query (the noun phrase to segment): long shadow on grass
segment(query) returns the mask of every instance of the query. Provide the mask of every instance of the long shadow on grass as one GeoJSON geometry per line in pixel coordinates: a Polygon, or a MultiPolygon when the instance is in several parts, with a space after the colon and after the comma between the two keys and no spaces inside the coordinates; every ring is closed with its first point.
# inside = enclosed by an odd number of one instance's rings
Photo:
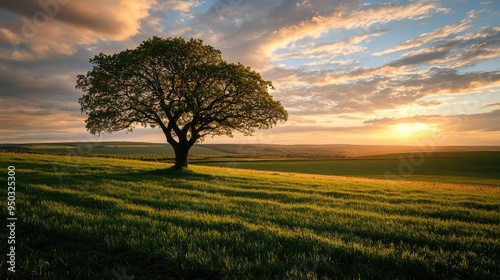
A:
{"type": "MultiPolygon", "coordinates": [[[[30,275],[34,279],[131,279],[133,278],[116,278],[116,273],[124,269],[129,276],[136,276],[133,279],[218,279],[221,272],[219,268],[204,266],[186,266],[181,260],[172,258],[161,252],[133,245],[127,238],[126,233],[110,246],[103,236],[83,234],[76,229],[66,227],[64,229],[42,227],[38,225],[24,224],[20,234],[22,238],[19,246],[23,252],[23,261],[26,263],[18,273],[22,275],[30,275]],[[47,263],[43,270],[39,270],[37,266],[42,262],[47,263]]],[[[107,232],[108,235],[120,236],[121,232],[107,232]]],[[[162,244],[157,244],[159,248],[162,244]]]]}
{"type": "MultiPolygon", "coordinates": [[[[255,199],[265,201],[269,201],[286,204],[298,204],[325,205],[334,204],[340,201],[354,205],[363,205],[370,201],[374,201],[396,205],[409,203],[416,204],[420,207],[427,205],[431,207],[440,207],[444,203],[436,199],[414,199],[410,200],[384,195],[377,193],[373,194],[368,191],[364,193],[350,193],[344,190],[305,190],[292,188],[278,187],[274,183],[270,182],[265,185],[255,185],[255,180],[248,178],[236,178],[197,173],[189,170],[180,171],[170,168],[162,168],[164,169],[102,173],[91,172],[84,174],[62,174],[52,175],[48,172],[40,175],[32,176],[29,181],[34,183],[73,188],[72,185],[77,185],[83,182],[93,186],[93,190],[99,193],[99,186],[112,181],[124,182],[125,187],[135,183],[153,182],[159,186],[178,190],[186,195],[195,195],[202,196],[206,194],[217,194],[233,198],[255,199]],[[245,186],[235,188],[235,184],[245,186]]],[[[403,213],[398,213],[398,209],[385,208],[384,213],[391,214],[425,217],[437,219],[479,223],[495,223],[496,219],[485,215],[480,217],[471,215],[463,209],[494,211],[500,210],[500,206],[496,204],[480,203],[463,203],[459,205],[461,209],[452,213],[448,211],[437,211],[426,213],[419,210],[413,210],[406,207],[403,213]]],[[[117,198],[122,198],[119,193],[114,194],[105,194],[117,198]]],[[[159,202],[153,207],[162,207],[163,203],[159,202]]],[[[137,203],[143,203],[138,198],[137,203]]],[[[145,201],[150,204],[155,202],[145,201]]],[[[366,210],[362,207],[358,210],[366,210]]]]}
{"type": "MultiPolygon", "coordinates": [[[[193,221],[186,217],[164,217],[160,219],[168,226],[156,231],[169,231],[171,227],[181,228],[189,234],[182,236],[171,235],[176,240],[167,244],[159,244],[155,239],[155,231],[147,232],[138,241],[135,233],[144,231],[149,226],[147,220],[136,220],[132,221],[122,218],[116,218],[114,223],[127,225],[127,229],[122,231],[111,231],[105,223],[110,221],[117,210],[113,204],[105,204],[99,209],[107,215],[109,219],[88,221],[80,217],[52,211],[47,209],[41,211],[49,216],[54,216],[61,222],[50,227],[45,226],[41,223],[26,223],[20,233],[23,238],[23,246],[29,249],[27,259],[36,264],[40,259],[56,265],[46,268],[54,270],[50,276],[54,279],[66,277],[77,279],[86,279],[107,276],[114,270],[125,266],[128,274],[137,276],[137,279],[212,279],[229,278],[286,279],[313,273],[318,277],[334,277],[345,278],[358,277],[376,279],[387,277],[409,278],[417,272],[428,280],[438,278],[432,267],[419,260],[399,259],[398,255],[382,255],[347,246],[331,244],[309,236],[282,234],[262,229],[251,229],[238,222],[231,223],[219,222],[193,221]],[[203,234],[199,235],[200,231],[216,231],[229,234],[230,240],[213,238],[208,244],[203,234]],[[183,258],[189,252],[201,251],[206,253],[209,260],[205,262],[183,258]],[[246,271],[230,270],[226,269],[223,264],[224,259],[234,260],[236,266],[246,267],[246,271]],[[112,244],[106,241],[106,236],[115,236],[112,244]],[[222,252],[210,250],[207,245],[214,248],[225,248],[222,252]],[[270,259],[265,258],[270,254],[277,257],[270,259]],[[254,247],[255,243],[263,244],[259,247],[254,247]],[[174,255],[167,253],[175,250],[174,255]],[[85,227],[87,231],[78,231],[85,227]]],[[[57,194],[50,192],[44,195],[44,200],[56,200],[63,199],[79,205],[93,206],[96,204],[87,198],[82,199],[76,194],[57,194]]],[[[120,211],[133,215],[134,211],[120,209],[120,211]]],[[[43,191],[38,191],[34,196],[43,195],[43,191]]],[[[36,278],[45,275],[41,274],[32,274],[36,278]]]]}
{"type": "MultiPolygon", "coordinates": [[[[204,244],[189,239],[189,235],[179,239],[181,251],[173,255],[153,249],[163,246],[154,242],[155,236],[148,235],[148,221],[129,221],[119,217],[122,213],[134,216],[149,216],[148,212],[122,207],[121,202],[143,205],[164,210],[176,209],[177,205],[140,198],[123,198],[119,193],[103,195],[123,201],[102,200],[85,194],[89,191],[78,189],[82,182],[96,186],[95,192],[100,193],[98,185],[113,181],[138,183],[150,181],[159,182],[160,186],[182,190],[188,190],[187,194],[194,195],[205,189],[188,182],[220,180],[225,178],[190,171],[179,173],[169,168],[149,171],[60,175],[42,174],[31,177],[24,182],[49,185],[52,189],[33,187],[26,190],[25,197],[34,209],[46,213],[47,217],[38,217],[42,220],[57,217],[60,227],[43,226],[43,222],[26,222],[20,233],[29,249],[25,250],[32,260],[51,259],[53,263],[60,263],[52,254],[60,254],[69,258],[62,260],[66,273],[77,279],[84,279],[108,268],[129,267],[128,273],[151,279],[162,277],[212,279],[234,276],[238,272],[224,268],[223,258],[236,259],[243,255],[249,263],[257,262],[257,255],[271,253],[277,256],[276,261],[260,259],[260,265],[254,264],[247,267],[247,272],[255,278],[265,278],[272,275],[284,278],[286,273],[302,273],[315,272],[317,276],[348,278],[360,275],[370,279],[391,275],[406,278],[417,273],[427,279],[437,278],[433,266],[416,259],[402,259],[396,254],[383,255],[358,249],[329,244],[316,239],[248,228],[244,223],[238,221],[242,216],[232,214],[236,221],[210,222],[183,216],[161,215],[148,218],[158,220],[161,224],[181,228],[187,233],[213,231],[228,235],[239,233],[244,239],[231,244],[223,240],[213,240],[221,248],[226,248],[227,253],[212,252],[209,262],[202,264],[190,261],[181,256],[186,252],[204,244]],[[108,217],[105,221],[90,222],[80,217],[58,213],[47,207],[40,207],[42,201],[53,201],[108,217]],[[129,232],[145,231],[143,238],[151,239],[150,247],[142,247],[127,240],[129,232]],[[114,232],[110,230],[99,233],[99,228],[106,228],[105,224],[114,219],[118,223],[123,223],[130,230],[114,232]],[[104,239],[107,235],[124,235],[111,245],[104,239]],[[94,229],[95,233],[79,232],[79,225],[94,229]],[[259,241],[264,247],[257,249],[248,245],[259,241]],[[80,269],[89,269],[88,274],[77,274],[80,269]],[[383,267],[385,271],[379,272],[378,267],[383,267]],[[64,192],[67,188],[73,192],[64,192]],[[86,265],[79,265],[82,260],[86,265]]],[[[378,236],[372,232],[355,230],[332,226],[316,225],[312,223],[304,227],[316,231],[332,230],[364,238],[384,238],[386,242],[407,242],[411,244],[420,243],[427,246],[429,241],[423,240],[417,242],[408,236],[384,234],[378,236]]],[[[218,194],[227,197],[253,197],[268,201],[283,198],[284,194],[272,195],[227,189],[221,189],[218,194]]],[[[275,219],[270,216],[257,222],[270,222],[284,228],[299,225],[291,221],[275,219]]],[[[471,278],[467,271],[442,268],[441,275],[461,275],[466,278],[471,278]]],[[[199,211],[215,215],[221,214],[217,208],[206,208],[199,211]]],[[[197,212],[197,207],[193,206],[190,211],[197,212]]],[[[169,231],[169,227],[165,225],[162,230],[169,231]]],[[[252,185],[249,178],[244,184],[252,185]]]]}
{"type": "MultiPolygon", "coordinates": [[[[215,194],[233,199],[256,199],[265,203],[269,202],[290,205],[305,205],[309,204],[316,205],[333,203],[339,201],[350,202],[350,200],[362,204],[375,199],[373,195],[354,194],[332,191],[304,192],[294,189],[289,190],[281,188],[277,189],[270,183],[270,191],[264,191],[262,186],[252,187],[253,181],[249,178],[238,178],[238,183],[244,184],[244,188],[223,185],[219,188],[216,184],[224,183],[227,178],[208,174],[202,174],[191,171],[179,171],[169,168],[162,169],[117,173],[99,173],[50,176],[50,174],[34,176],[33,181],[50,185],[72,188],[72,185],[77,185],[86,182],[94,186],[93,190],[100,194],[99,185],[114,181],[129,183],[153,182],[161,186],[176,190],[186,196],[193,197],[207,197],[208,199],[215,194]],[[320,200],[315,194],[325,196],[320,200]],[[204,185],[196,184],[205,181],[204,185]]],[[[466,212],[448,213],[444,212],[426,213],[406,209],[404,213],[398,213],[386,208],[385,213],[390,214],[425,217],[438,219],[490,224],[496,222],[496,218],[482,217],[472,217],[466,212]]],[[[141,189],[135,189],[136,195],[125,198],[135,203],[165,210],[179,207],[179,205],[168,205],[162,200],[143,199],[139,196],[141,189]]],[[[491,210],[498,210],[499,205],[484,205],[480,207],[476,203],[468,205],[461,205],[465,208],[491,210]]],[[[380,202],[388,202],[397,204],[408,202],[377,196],[376,200],[380,202]]],[[[125,199],[121,193],[105,193],[106,196],[121,199],[125,199]]],[[[274,223],[281,223],[285,226],[295,226],[288,221],[270,220],[274,223]]],[[[422,201],[410,201],[420,205],[434,202],[422,201]]],[[[80,202],[87,206],[97,206],[92,203],[88,204],[80,202]]],[[[197,205],[193,205],[194,210],[198,209],[197,205]]],[[[207,207],[204,211],[211,211],[207,207]]]]}

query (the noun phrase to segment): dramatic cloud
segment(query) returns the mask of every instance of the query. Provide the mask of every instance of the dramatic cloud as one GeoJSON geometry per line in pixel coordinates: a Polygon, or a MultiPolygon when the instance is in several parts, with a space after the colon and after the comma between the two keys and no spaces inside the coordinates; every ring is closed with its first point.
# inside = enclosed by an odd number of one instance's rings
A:
{"type": "MultiPolygon", "coordinates": [[[[265,67],[265,63],[273,59],[273,53],[280,49],[287,48],[293,43],[306,38],[318,38],[331,30],[340,29],[368,29],[375,25],[381,25],[391,22],[425,17],[434,12],[442,10],[435,4],[422,1],[406,5],[385,5],[372,8],[358,10],[360,1],[340,1],[284,1],[269,11],[258,9],[260,17],[258,21],[254,20],[242,23],[238,29],[232,30],[232,34],[226,37],[226,41],[231,41],[232,48],[227,49],[229,58],[234,59],[241,56],[241,52],[245,53],[246,62],[258,68],[265,67]]],[[[352,44],[340,43],[330,43],[330,49],[346,48],[345,53],[341,50],[333,51],[338,55],[357,52],[363,49],[355,46],[361,37],[354,37],[352,44]]],[[[374,33],[379,34],[379,30],[374,33]]]]}
{"type": "Polygon", "coordinates": [[[147,17],[154,1],[135,1],[131,0],[109,1],[100,1],[96,0],[82,1],[52,0],[42,1],[21,0],[17,1],[1,1],[0,6],[0,12],[8,15],[0,20],[1,25],[2,43],[10,43],[13,49],[9,56],[4,52],[2,58],[15,58],[19,59],[28,58],[32,55],[42,55],[52,52],[57,52],[69,55],[74,54],[78,45],[96,44],[99,40],[105,41],[126,39],[138,33],[141,27],[141,20],[147,17]]]}
{"type": "Polygon", "coordinates": [[[465,21],[458,23],[444,26],[433,31],[433,32],[421,34],[418,38],[408,40],[404,43],[397,46],[393,48],[387,49],[373,54],[374,56],[378,56],[394,52],[399,51],[420,47],[428,43],[437,41],[446,38],[450,38],[453,34],[458,34],[465,31],[471,27],[466,23],[469,21],[465,21]]]}
{"type": "MultiPolygon", "coordinates": [[[[225,0],[150,0],[143,1],[121,0],[112,1],[20,0],[0,2],[0,131],[0,142],[63,140],[77,140],[88,136],[78,102],[83,93],[74,89],[76,75],[90,70],[88,59],[100,52],[111,54],[136,46],[151,36],[176,36],[200,38],[222,51],[223,57],[232,62],[239,61],[262,73],[264,79],[271,80],[276,89],[270,93],[283,104],[289,113],[289,122],[272,130],[259,134],[267,137],[251,141],[276,141],[280,143],[301,143],[305,135],[318,135],[311,141],[328,142],[384,143],[393,139],[394,133],[391,129],[399,124],[413,123],[429,126],[429,132],[446,130],[467,135],[466,140],[451,139],[459,144],[500,143],[499,125],[500,83],[500,29],[498,22],[500,7],[497,2],[416,0],[377,1],[349,0],[279,0],[275,1],[225,0]],[[488,140],[481,139],[481,135],[488,135],[488,140]]],[[[140,135],[141,140],[163,141],[160,131],[140,130],[122,139],[136,140],[133,135],[140,135]]],[[[122,138],[123,134],[117,133],[110,137],[122,138]]],[[[209,141],[231,141],[214,139],[209,141]]]]}
{"type": "Polygon", "coordinates": [[[477,114],[468,114],[449,116],[429,115],[431,116],[416,116],[401,118],[389,118],[366,120],[364,124],[379,126],[395,125],[401,123],[417,123],[436,124],[444,128],[449,131],[500,131],[500,110],[495,110],[487,113],[477,114]]]}

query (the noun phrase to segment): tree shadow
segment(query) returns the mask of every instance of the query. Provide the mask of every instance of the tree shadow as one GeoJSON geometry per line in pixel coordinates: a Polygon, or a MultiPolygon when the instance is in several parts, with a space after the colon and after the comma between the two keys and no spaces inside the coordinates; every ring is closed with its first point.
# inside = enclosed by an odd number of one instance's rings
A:
{"type": "Polygon", "coordinates": [[[207,175],[205,174],[201,174],[194,171],[192,169],[186,168],[179,169],[174,166],[170,166],[172,167],[158,169],[150,170],[151,171],[140,172],[142,173],[154,175],[160,175],[179,178],[187,178],[196,177],[202,175],[207,175]]]}
{"type": "MultiPolygon", "coordinates": [[[[100,167],[94,167],[83,169],[76,167],[57,164],[51,164],[47,169],[47,165],[40,164],[39,166],[34,166],[26,167],[26,169],[33,169],[37,171],[24,174],[20,170],[19,174],[26,178],[22,184],[42,184],[52,186],[64,185],[84,181],[92,181],[95,185],[103,182],[107,180],[114,180],[128,182],[138,182],[155,179],[176,179],[199,180],[214,180],[220,176],[215,175],[199,173],[189,169],[178,170],[177,168],[170,167],[146,170],[100,170],[100,167]]],[[[23,168],[17,168],[19,170],[23,168]]]]}

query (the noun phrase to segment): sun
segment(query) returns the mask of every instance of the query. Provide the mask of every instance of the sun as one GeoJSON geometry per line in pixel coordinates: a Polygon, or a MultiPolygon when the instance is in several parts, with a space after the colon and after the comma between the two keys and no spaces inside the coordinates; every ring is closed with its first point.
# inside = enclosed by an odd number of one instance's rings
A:
{"type": "Polygon", "coordinates": [[[423,123],[417,123],[403,123],[397,124],[392,127],[392,131],[396,136],[403,137],[409,137],[418,135],[435,131],[436,129],[433,127],[423,123]]]}

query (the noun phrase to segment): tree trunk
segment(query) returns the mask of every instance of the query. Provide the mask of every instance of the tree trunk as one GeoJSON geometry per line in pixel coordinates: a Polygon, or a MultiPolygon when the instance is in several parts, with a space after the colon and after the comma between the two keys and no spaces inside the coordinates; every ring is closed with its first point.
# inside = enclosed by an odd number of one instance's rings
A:
{"type": "Polygon", "coordinates": [[[187,144],[179,143],[178,145],[174,146],[175,156],[175,163],[174,168],[180,170],[184,169],[188,167],[188,157],[190,146],[187,144]]]}

